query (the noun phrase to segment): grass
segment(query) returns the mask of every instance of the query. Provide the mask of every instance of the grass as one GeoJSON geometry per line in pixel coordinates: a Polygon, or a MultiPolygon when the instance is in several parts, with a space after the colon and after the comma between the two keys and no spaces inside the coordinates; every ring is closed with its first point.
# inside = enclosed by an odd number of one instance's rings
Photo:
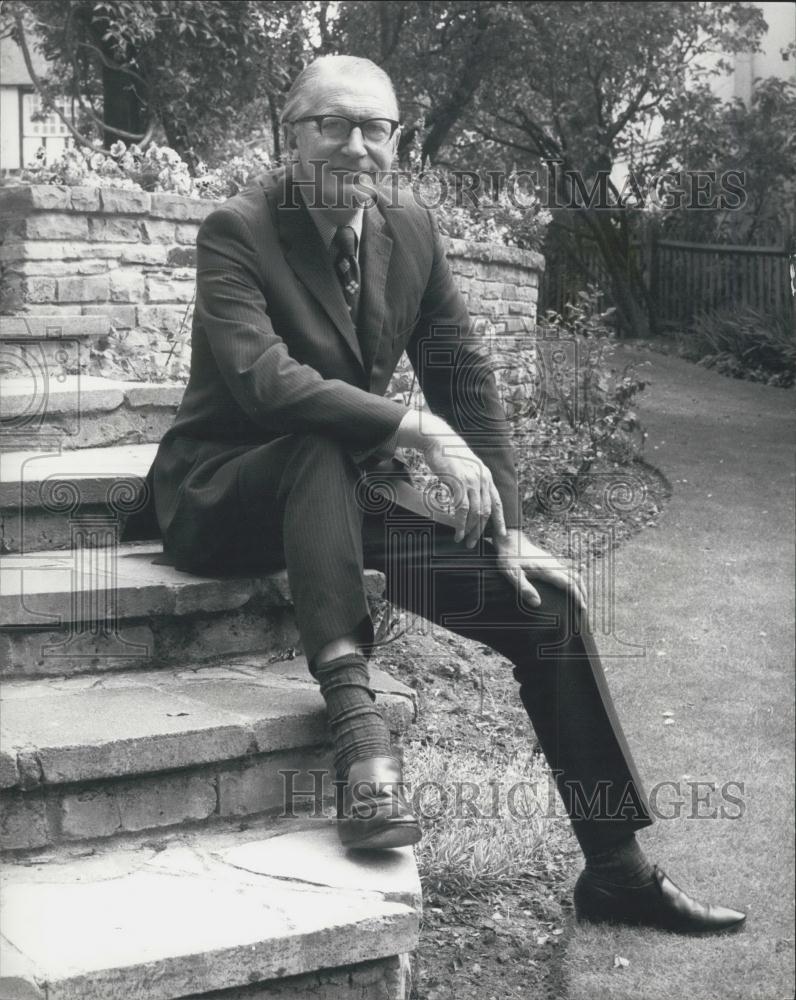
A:
{"type": "MultiPolygon", "coordinates": [[[[698,820],[685,813],[641,832],[638,842],[677,884],[700,900],[738,906],[749,914],[741,934],[697,939],[632,928],[596,928],[573,923],[567,902],[582,861],[564,823],[519,831],[513,824],[428,816],[418,849],[427,905],[421,940],[416,1000],[480,1000],[537,997],[549,1000],[789,1000],[794,996],[793,704],[794,534],[793,416],[787,392],[746,381],[734,380],[663,354],[657,358],[641,416],[650,432],[645,456],[666,474],[673,491],[660,519],[618,547],[614,566],[617,637],[645,647],[644,657],[611,659],[598,639],[617,710],[647,791],[661,781],[743,781],[743,814],[737,819],[698,820]],[[505,940],[486,927],[492,909],[501,911],[505,940]]],[[[396,675],[417,687],[422,698],[416,736],[405,755],[408,780],[445,782],[453,775],[482,783],[543,767],[532,752],[507,665],[485,658],[486,700],[478,683],[479,660],[465,642],[448,634],[424,652],[400,645],[392,654],[396,675]]]]}
{"type": "Polygon", "coordinates": [[[624,638],[646,644],[644,659],[608,662],[610,686],[647,789],[663,780],[743,781],[744,814],[735,820],[697,820],[686,813],[675,821],[660,821],[638,837],[646,852],[677,884],[701,900],[738,906],[749,914],[746,928],[737,936],[697,939],[633,929],[577,928],[569,940],[563,968],[568,1000],[674,1000],[686,996],[702,1000],[782,1000],[793,997],[793,539],[792,411],[786,395],[773,388],[723,378],[664,355],[654,364],[653,387],[641,413],[649,432],[649,452],[672,482],[674,493],[656,528],[638,535],[616,553],[617,623],[624,638]],[[615,968],[614,955],[628,959],[628,966],[615,968]],[[673,723],[665,727],[663,712],[672,712],[673,723]]]}
{"type": "Polygon", "coordinates": [[[567,837],[565,821],[549,821],[550,800],[549,772],[541,757],[535,754],[526,734],[509,757],[505,752],[478,747],[446,749],[435,743],[414,747],[407,756],[406,776],[411,785],[412,798],[424,825],[424,836],[415,852],[424,888],[442,893],[477,898],[547,878],[560,866],[560,854],[567,837]]]}

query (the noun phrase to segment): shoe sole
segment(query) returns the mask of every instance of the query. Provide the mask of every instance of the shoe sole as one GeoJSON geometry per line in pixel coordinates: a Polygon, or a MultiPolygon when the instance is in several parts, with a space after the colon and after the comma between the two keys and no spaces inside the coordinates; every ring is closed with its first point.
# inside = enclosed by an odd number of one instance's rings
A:
{"type": "Polygon", "coordinates": [[[412,845],[418,842],[422,836],[422,831],[416,823],[409,824],[391,824],[361,837],[349,839],[340,838],[344,846],[349,849],[358,849],[373,850],[397,848],[412,845]]]}
{"type": "Polygon", "coordinates": [[[575,915],[578,923],[597,925],[608,925],[614,927],[620,926],[662,931],[668,933],[692,936],[713,936],[717,935],[735,933],[743,929],[746,923],[745,919],[721,928],[709,928],[689,930],[667,927],[652,923],[645,923],[641,920],[633,921],[603,916],[599,917],[578,913],[576,908],[575,915]]]}

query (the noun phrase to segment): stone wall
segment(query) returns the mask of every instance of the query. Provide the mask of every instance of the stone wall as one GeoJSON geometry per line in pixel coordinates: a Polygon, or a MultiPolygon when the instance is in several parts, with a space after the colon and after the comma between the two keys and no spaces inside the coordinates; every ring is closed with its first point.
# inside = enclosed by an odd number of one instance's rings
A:
{"type": "Polygon", "coordinates": [[[446,239],[446,252],[452,271],[457,278],[468,305],[472,319],[491,322],[497,333],[520,333],[531,330],[535,323],[540,279],[544,268],[544,257],[538,253],[498,244],[472,242],[459,239],[446,239]]]}
{"type": "MultiPolygon", "coordinates": [[[[65,325],[75,330],[77,316],[103,316],[120,330],[154,327],[168,335],[189,332],[194,288],[195,242],[201,220],[221,202],[201,201],[168,194],[156,194],[122,189],[39,185],[0,188],[0,315],[46,316],[49,322],[72,317],[65,325]]],[[[448,258],[465,294],[473,319],[493,322],[499,332],[516,333],[529,328],[535,320],[539,278],[545,262],[539,254],[504,246],[453,239],[448,240],[448,258]]]]}
{"type": "Polygon", "coordinates": [[[108,188],[33,186],[0,189],[0,224],[4,233],[0,247],[0,313],[7,315],[44,315],[48,317],[107,316],[118,330],[153,326],[167,333],[176,333],[189,316],[194,289],[195,243],[200,222],[218,204],[169,195],[108,188]]]}
{"type": "Polygon", "coordinates": [[[407,954],[359,963],[334,969],[326,969],[251,986],[220,991],[198,997],[189,997],[185,1000],[274,1000],[278,997],[284,1000],[408,1000],[411,986],[410,960],[407,954]]]}

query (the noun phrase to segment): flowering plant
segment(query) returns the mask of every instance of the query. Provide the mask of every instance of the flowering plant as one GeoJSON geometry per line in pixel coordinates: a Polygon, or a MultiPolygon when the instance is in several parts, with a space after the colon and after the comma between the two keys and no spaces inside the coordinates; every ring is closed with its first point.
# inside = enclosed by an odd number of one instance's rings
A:
{"type": "Polygon", "coordinates": [[[192,175],[187,164],[173,148],[150,143],[144,151],[136,143],[129,146],[118,140],[106,151],[90,151],[71,146],[50,162],[43,147],[36,153],[36,162],[23,170],[20,180],[29,183],[110,187],[157,192],[167,192],[200,199],[222,199],[237,193],[254,176],[271,165],[263,150],[236,155],[219,167],[210,168],[199,159],[192,175]]]}

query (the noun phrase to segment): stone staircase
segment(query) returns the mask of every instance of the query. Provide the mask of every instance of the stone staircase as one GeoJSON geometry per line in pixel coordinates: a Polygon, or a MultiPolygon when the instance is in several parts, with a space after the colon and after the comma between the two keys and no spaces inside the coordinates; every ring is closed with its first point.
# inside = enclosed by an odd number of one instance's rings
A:
{"type": "MultiPolygon", "coordinates": [[[[50,341],[36,371],[27,363],[30,332],[21,331],[2,383],[2,453],[0,457],[0,666],[2,697],[0,752],[0,845],[5,858],[0,917],[0,1000],[264,1000],[271,997],[404,1000],[408,995],[408,954],[416,945],[422,898],[412,849],[347,854],[338,843],[333,816],[334,779],[322,698],[302,656],[286,658],[298,639],[285,572],[252,577],[194,577],[164,563],[159,543],[117,544],[122,519],[180,400],[181,388],[58,374],[50,341]]],[[[415,715],[414,692],[375,668],[372,683],[396,742],[415,715]]],[[[369,592],[375,601],[384,589],[381,574],[368,573],[369,592]]]]}

